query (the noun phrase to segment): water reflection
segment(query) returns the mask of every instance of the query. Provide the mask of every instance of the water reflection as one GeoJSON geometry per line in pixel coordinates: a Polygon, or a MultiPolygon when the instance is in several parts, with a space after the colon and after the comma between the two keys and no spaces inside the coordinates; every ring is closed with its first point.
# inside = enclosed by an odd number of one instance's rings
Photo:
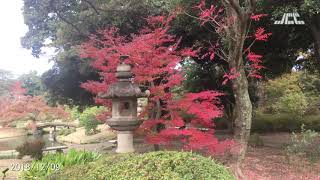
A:
{"type": "Polygon", "coordinates": [[[21,145],[25,142],[27,141],[31,141],[39,138],[44,140],[45,142],[45,147],[59,146],[63,145],[63,144],[56,141],[50,141],[49,138],[50,134],[43,134],[45,135],[41,135],[33,136],[35,135],[22,136],[7,138],[0,139],[0,151],[13,150],[17,147],[21,145]]]}

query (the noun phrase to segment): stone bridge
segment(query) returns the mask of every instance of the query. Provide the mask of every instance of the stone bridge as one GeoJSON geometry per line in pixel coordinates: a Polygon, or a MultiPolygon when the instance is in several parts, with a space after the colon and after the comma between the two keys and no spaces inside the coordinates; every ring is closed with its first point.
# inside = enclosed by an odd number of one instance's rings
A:
{"type": "Polygon", "coordinates": [[[41,123],[37,124],[37,129],[41,129],[49,127],[53,127],[55,131],[56,127],[69,127],[67,128],[72,127],[77,127],[77,125],[73,123],[61,123],[55,122],[52,122],[48,123],[41,123]]]}
{"type": "Polygon", "coordinates": [[[54,132],[56,131],[56,127],[67,127],[69,129],[71,127],[75,128],[79,126],[78,125],[74,123],[67,123],[53,122],[50,122],[46,123],[38,123],[36,124],[36,128],[32,131],[34,131],[34,134],[42,134],[44,128],[50,127],[54,128],[53,131],[54,132]]]}

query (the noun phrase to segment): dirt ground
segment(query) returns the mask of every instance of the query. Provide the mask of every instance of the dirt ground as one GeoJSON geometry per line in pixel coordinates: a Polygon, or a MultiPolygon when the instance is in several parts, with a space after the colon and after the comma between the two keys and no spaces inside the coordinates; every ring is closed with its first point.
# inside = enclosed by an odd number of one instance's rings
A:
{"type": "Polygon", "coordinates": [[[268,147],[256,148],[249,147],[245,161],[243,167],[244,172],[248,178],[248,180],[320,180],[320,166],[319,162],[313,164],[304,159],[296,158],[289,158],[292,160],[288,161],[287,157],[284,151],[280,149],[272,148],[268,147]]]}
{"type": "Polygon", "coordinates": [[[320,162],[312,163],[305,159],[300,157],[288,157],[284,149],[290,141],[290,133],[269,133],[267,134],[261,134],[260,136],[263,141],[264,146],[260,148],[256,147],[249,147],[247,153],[245,161],[243,166],[244,172],[247,176],[249,180],[320,180],[320,162]]]}

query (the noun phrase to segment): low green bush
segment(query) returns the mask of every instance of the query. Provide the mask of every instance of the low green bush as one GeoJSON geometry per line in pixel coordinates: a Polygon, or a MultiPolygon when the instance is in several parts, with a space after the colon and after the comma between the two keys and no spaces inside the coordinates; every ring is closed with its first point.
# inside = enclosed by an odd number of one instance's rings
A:
{"type": "Polygon", "coordinates": [[[80,124],[84,126],[85,130],[87,135],[91,135],[96,133],[98,132],[97,129],[96,129],[99,124],[101,124],[101,122],[97,120],[96,116],[105,111],[105,108],[103,107],[93,106],[95,107],[89,107],[84,110],[79,117],[80,123],[80,124]]]}
{"type": "Polygon", "coordinates": [[[45,144],[45,142],[41,139],[34,139],[36,140],[28,141],[26,142],[16,148],[16,150],[19,154],[18,153],[18,158],[20,159],[27,155],[29,155],[33,158],[37,159],[41,159],[43,155],[43,153],[42,149],[44,148],[45,144]]]}
{"type": "Polygon", "coordinates": [[[320,75],[318,74],[309,74],[303,73],[300,77],[299,81],[300,81],[302,86],[301,86],[303,90],[307,95],[308,96],[314,96],[318,97],[320,92],[320,75]]]}
{"type": "Polygon", "coordinates": [[[252,131],[257,132],[261,132],[280,131],[292,131],[297,130],[301,126],[302,122],[300,117],[293,114],[284,113],[276,114],[267,114],[256,112],[253,117],[252,126],[252,131]]]}
{"type": "Polygon", "coordinates": [[[319,108],[320,99],[319,102],[316,102],[312,104],[309,106],[308,107],[306,110],[305,115],[320,115],[320,106],[319,108]]]}
{"type": "Polygon", "coordinates": [[[320,159],[320,134],[312,130],[306,130],[303,124],[301,127],[301,134],[299,135],[295,134],[297,133],[292,133],[291,140],[290,144],[287,147],[287,152],[289,156],[292,155],[303,155],[309,159],[310,161],[314,162],[320,159]]]}
{"type": "Polygon", "coordinates": [[[307,115],[299,116],[295,114],[286,113],[270,114],[264,113],[257,111],[256,111],[253,116],[252,125],[252,131],[255,132],[277,132],[281,131],[286,132],[290,132],[300,130],[301,125],[304,124],[309,129],[317,131],[320,131],[320,115],[307,115]]]}
{"type": "Polygon", "coordinates": [[[291,91],[285,91],[285,94],[280,98],[279,99],[276,105],[279,112],[290,113],[296,115],[301,116],[306,112],[308,105],[307,99],[305,95],[304,95],[302,91],[295,92],[291,91]]]}
{"type": "Polygon", "coordinates": [[[69,113],[69,115],[67,119],[64,119],[68,121],[73,121],[77,119],[79,119],[79,118],[81,114],[81,112],[79,110],[79,106],[74,106],[72,107],[65,105],[65,111],[69,113]]]}
{"type": "Polygon", "coordinates": [[[264,113],[272,114],[281,113],[286,113],[295,114],[296,116],[311,115],[320,115],[320,114],[315,105],[319,102],[319,94],[320,92],[318,86],[320,79],[319,75],[313,74],[308,74],[301,72],[291,73],[285,74],[278,78],[272,79],[265,83],[264,88],[264,95],[263,99],[265,100],[262,108],[264,113]]]}
{"type": "Polygon", "coordinates": [[[41,160],[35,161],[32,162],[30,167],[31,167],[28,171],[24,171],[21,175],[22,179],[36,179],[47,180],[48,176],[51,174],[62,170],[63,168],[75,165],[83,165],[96,160],[100,158],[101,155],[97,153],[86,151],[77,151],[73,149],[71,149],[65,154],[62,153],[50,154],[45,155],[41,160]]]}
{"type": "Polygon", "coordinates": [[[67,129],[69,128],[64,128],[58,131],[58,135],[66,136],[76,131],[73,127],[73,129],[71,128],[67,129]]]}
{"type": "Polygon", "coordinates": [[[319,131],[320,133],[320,115],[312,115],[308,116],[302,118],[304,119],[303,121],[304,126],[305,124],[306,129],[310,129],[312,130],[319,131]]]}
{"type": "Polygon", "coordinates": [[[210,158],[207,158],[193,153],[187,152],[163,151],[159,151],[143,154],[124,154],[110,155],[100,159],[96,162],[92,162],[87,165],[74,166],[52,175],[50,179],[64,180],[68,179],[69,180],[94,180],[98,179],[119,180],[135,179],[144,180],[200,180],[204,179],[213,180],[231,180],[236,178],[223,166],[217,163],[210,158]]]}

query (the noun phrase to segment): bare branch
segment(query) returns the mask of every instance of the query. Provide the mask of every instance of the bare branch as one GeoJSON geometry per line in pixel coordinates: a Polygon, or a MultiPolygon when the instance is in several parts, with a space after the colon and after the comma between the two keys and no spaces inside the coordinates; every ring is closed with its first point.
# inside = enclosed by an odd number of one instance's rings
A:
{"type": "Polygon", "coordinates": [[[216,53],[216,54],[220,59],[225,61],[228,62],[227,58],[228,59],[229,58],[225,57],[217,52],[216,53]]]}
{"type": "Polygon", "coordinates": [[[228,58],[228,56],[223,49],[219,49],[221,53],[222,53],[225,58],[226,61],[228,58]]]}
{"type": "Polygon", "coordinates": [[[253,46],[256,41],[255,39],[249,46],[246,50],[243,51],[243,55],[248,51],[249,51],[252,46],[253,46]]]}
{"type": "MultiPolygon", "coordinates": [[[[216,55],[222,60],[226,61],[227,63],[228,61],[227,62],[228,56],[225,54],[225,53],[222,48],[214,48],[214,47],[214,45],[209,41],[210,46],[213,47],[216,51],[215,52],[216,55]],[[222,54],[219,54],[219,50],[221,53],[222,54]]],[[[218,41],[222,40],[221,39],[221,38],[217,40],[218,41]]]]}
{"type": "MultiPolygon", "coordinates": [[[[211,23],[211,21],[208,21],[209,25],[210,24],[215,30],[216,28],[221,26],[218,22],[214,21],[213,22],[214,24],[211,23]],[[215,24],[217,25],[214,25],[215,24]]],[[[202,20],[198,17],[194,16],[190,14],[185,11],[184,12],[185,14],[190,17],[194,18],[198,20],[202,20]]],[[[205,26],[202,27],[204,27],[209,31],[212,33],[213,33],[220,34],[211,30],[205,26]]]]}
{"type": "Polygon", "coordinates": [[[92,2],[89,1],[91,0],[82,0],[85,2],[94,10],[97,15],[101,15],[100,14],[97,8],[94,6],[92,2]]]}

